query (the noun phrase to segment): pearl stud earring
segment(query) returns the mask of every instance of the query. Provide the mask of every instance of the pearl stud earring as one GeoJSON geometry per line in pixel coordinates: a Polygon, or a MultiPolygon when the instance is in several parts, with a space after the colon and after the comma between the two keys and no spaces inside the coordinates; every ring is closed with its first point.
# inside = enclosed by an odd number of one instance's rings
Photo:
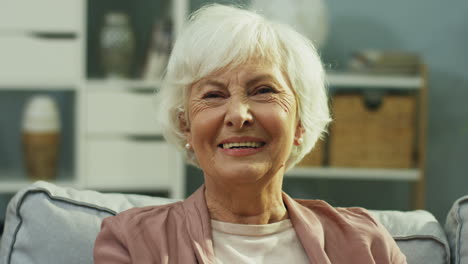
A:
{"type": "Polygon", "coordinates": [[[190,143],[186,143],[185,146],[186,150],[190,150],[191,148],[191,147],[190,143]]]}
{"type": "Polygon", "coordinates": [[[298,145],[302,145],[303,143],[303,138],[302,137],[297,140],[298,144],[298,145]]]}

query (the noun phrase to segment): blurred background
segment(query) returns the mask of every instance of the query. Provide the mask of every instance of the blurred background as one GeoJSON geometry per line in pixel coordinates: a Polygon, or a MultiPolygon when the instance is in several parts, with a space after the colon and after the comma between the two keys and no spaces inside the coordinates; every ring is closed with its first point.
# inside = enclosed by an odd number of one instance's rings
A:
{"type": "Polygon", "coordinates": [[[389,210],[407,210],[423,208],[432,212],[441,223],[454,200],[468,193],[468,50],[468,2],[461,0],[445,2],[431,0],[357,1],[260,1],[144,0],[62,1],[58,0],[24,1],[0,0],[0,13],[0,224],[4,218],[7,203],[14,193],[34,180],[41,179],[55,182],[59,185],[108,191],[148,194],[184,198],[202,185],[203,177],[201,170],[184,164],[179,154],[163,141],[156,120],[157,90],[172,43],[188,14],[207,3],[235,4],[247,7],[253,5],[269,17],[291,23],[315,42],[329,74],[331,104],[335,120],[329,135],[310,156],[285,178],[284,190],[296,198],[324,199],[335,206],[362,206],[370,209],[389,210]]]}

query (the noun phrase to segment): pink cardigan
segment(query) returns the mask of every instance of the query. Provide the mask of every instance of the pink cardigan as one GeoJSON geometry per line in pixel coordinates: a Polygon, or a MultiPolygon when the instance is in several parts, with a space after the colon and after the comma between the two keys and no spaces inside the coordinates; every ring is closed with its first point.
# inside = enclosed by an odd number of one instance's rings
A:
{"type": "MultiPolygon", "coordinates": [[[[214,263],[214,256],[211,232],[210,217],[206,204],[204,194],[203,186],[184,201],[165,205],[130,209],[115,216],[106,218],[103,222],[94,246],[94,260],[96,264],[145,263],[214,263]]],[[[334,208],[325,202],[318,200],[294,200],[283,192],[283,199],[288,211],[293,226],[311,262],[321,264],[360,263],[358,264],[376,263],[380,264],[393,263],[399,264],[406,263],[405,257],[401,252],[393,239],[383,226],[370,216],[366,210],[361,208],[334,208]]]]}

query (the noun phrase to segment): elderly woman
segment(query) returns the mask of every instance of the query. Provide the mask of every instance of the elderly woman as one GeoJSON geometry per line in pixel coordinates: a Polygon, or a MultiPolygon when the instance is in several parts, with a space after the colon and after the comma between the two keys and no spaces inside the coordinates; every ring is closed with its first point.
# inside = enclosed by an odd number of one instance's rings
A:
{"type": "Polygon", "coordinates": [[[259,15],[249,11],[220,5],[209,5],[194,13],[175,45],[168,65],[164,86],[160,92],[163,102],[161,106],[162,118],[166,138],[184,150],[188,161],[203,169],[205,184],[184,201],[166,205],[131,209],[116,216],[105,219],[96,241],[94,251],[95,263],[341,263],[406,263],[405,258],[390,235],[366,210],[359,208],[334,208],[321,200],[294,200],[281,191],[284,174],[310,151],[330,121],[324,82],[324,72],[319,58],[310,41],[288,27],[268,21],[259,15]]]}

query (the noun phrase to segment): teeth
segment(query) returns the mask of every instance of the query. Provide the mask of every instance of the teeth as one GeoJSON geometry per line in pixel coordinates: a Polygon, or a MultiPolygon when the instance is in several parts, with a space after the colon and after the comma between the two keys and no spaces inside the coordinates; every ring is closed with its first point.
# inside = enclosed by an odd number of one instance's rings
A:
{"type": "Polygon", "coordinates": [[[237,147],[237,148],[242,147],[250,147],[257,148],[261,146],[263,144],[260,142],[238,142],[234,143],[228,143],[222,144],[222,148],[225,149],[229,149],[237,147]]]}

